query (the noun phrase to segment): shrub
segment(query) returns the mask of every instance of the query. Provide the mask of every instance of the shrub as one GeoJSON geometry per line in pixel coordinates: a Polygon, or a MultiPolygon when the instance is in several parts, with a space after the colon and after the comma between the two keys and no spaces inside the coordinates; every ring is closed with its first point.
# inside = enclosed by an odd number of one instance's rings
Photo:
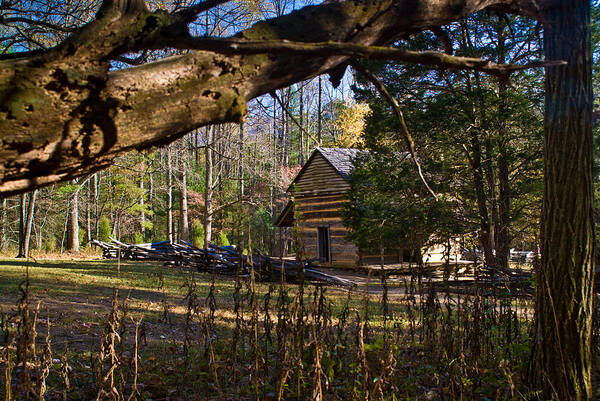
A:
{"type": "Polygon", "coordinates": [[[230,243],[225,232],[221,231],[222,232],[219,232],[217,239],[217,245],[222,246],[229,246],[230,244],[230,243]]]}
{"type": "Polygon", "coordinates": [[[87,239],[86,230],[81,227],[80,227],[78,232],[78,236],[80,248],[85,248],[86,242],[87,244],[87,239]]]}
{"type": "Polygon", "coordinates": [[[203,225],[201,221],[199,220],[194,220],[192,224],[190,235],[191,242],[196,246],[200,248],[204,246],[204,242],[205,234],[203,225]]]}
{"type": "Polygon", "coordinates": [[[57,240],[55,235],[51,234],[50,235],[49,237],[44,239],[42,246],[42,250],[47,253],[54,252],[56,249],[56,244],[57,240]]]}
{"type": "Polygon", "coordinates": [[[107,242],[110,240],[111,231],[110,222],[108,218],[104,216],[102,216],[99,222],[98,236],[98,240],[102,241],[107,242]]]}
{"type": "Polygon", "coordinates": [[[134,244],[139,244],[144,243],[144,236],[139,232],[135,232],[133,236],[133,240],[134,244]]]}

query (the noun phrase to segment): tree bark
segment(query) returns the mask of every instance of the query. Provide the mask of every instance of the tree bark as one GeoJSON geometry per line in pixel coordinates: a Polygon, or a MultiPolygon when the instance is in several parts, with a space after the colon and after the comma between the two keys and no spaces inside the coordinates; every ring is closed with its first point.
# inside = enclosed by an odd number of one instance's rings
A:
{"type": "Polygon", "coordinates": [[[2,225],[0,241],[0,252],[3,251],[6,245],[6,228],[8,220],[8,209],[7,200],[5,197],[2,201],[2,225]]]}
{"type": "Polygon", "coordinates": [[[239,191],[239,199],[242,199],[244,196],[245,187],[244,178],[244,123],[239,124],[239,136],[238,169],[239,191]]]}
{"type": "Polygon", "coordinates": [[[33,222],[36,197],[38,190],[36,189],[31,193],[28,205],[27,212],[27,217],[25,229],[24,249],[24,253],[25,259],[29,257],[31,233],[33,222]]]}
{"type": "Polygon", "coordinates": [[[213,183],[213,155],[212,146],[214,145],[215,135],[214,136],[215,126],[207,127],[206,131],[205,152],[205,189],[204,200],[205,204],[204,223],[204,247],[208,248],[212,240],[213,207],[213,196],[214,192],[213,183]]]}
{"type": "Polygon", "coordinates": [[[99,173],[93,173],[93,194],[94,202],[93,200],[94,208],[94,228],[95,238],[98,239],[99,233],[99,219],[100,219],[98,207],[99,199],[99,173]]]}
{"type": "Polygon", "coordinates": [[[27,194],[23,193],[20,197],[19,220],[18,243],[18,253],[17,258],[25,258],[24,240],[25,242],[25,222],[26,204],[27,194]]]}
{"type": "MultiPolygon", "coordinates": [[[[80,249],[79,244],[79,212],[78,214],[79,204],[78,199],[79,189],[77,189],[71,194],[70,201],[70,205],[68,217],[67,242],[67,250],[73,252],[79,252],[80,249]]],[[[73,180],[73,184],[77,184],[77,182],[73,180]]]]}
{"type": "Polygon", "coordinates": [[[180,236],[179,238],[184,241],[189,241],[189,227],[187,189],[187,154],[183,154],[181,161],[181,178],[180,201],[180,228],[179,230],[180,236]]]}
{"type": "MultiPolygon", "coordinates": [[[[140,177],[139,181],[140,195],[140,207],[141,205],[142,209],[140,212],[140,228],[142,237],[142,241],[146,242],[146,226],[145,222],[146,218],[144,209],[145,197],[144,181],[144,177],[143,173],[140,177]]],[[[142,167],[143,169],[143,164],[142,167]]]]}
{"type": "Polygon", "coordinates": [[[301,83],[299,90],[299,126],[300,124],[298,143],[298,164],[303,167],[304,163],[304,131],[303,133],[304,127],[304,103],[303,105],[304,100],[303,95],[304,83],[301,83]]]}
{"type": "Polygon", "coordinates": [[[321,146],[322,140],[322,78],[320,75],[318,78],[318,97],[317,120],[317,133],[318,143],[314,145],[316,146],[321,146]]]}
{"type": "Polygon", "coordinates": [[[536,275],[537,280],[535,333],[530,377],[534,385],[543,388],[543,399],[572,400],[591,400],[593,396],[591,377],[591,355],[590,350],[594,253],[593,191],[593,151],[591,121],[592,105],[590,19],[590,2],[586,0],[562,0],[555,7],[544,11],[544,52],[547,59],[562,59],[568,62],[568,66],[548,68],[546,72],[546,97],[544,131],[545,137],[544,155],[545,161],[544,198],[542,220],[542,265],[536,275]]]}
{"type": "Polygon", "coordinates": [[[87,241],[89,244],[92,240],[92,220],[91,215],[92,201],[92,197],[91,190],[92,180],[88,179],[86,185],[86,227],[87,241]]]}
{"type": "Polygon", "coordinates": [[[485,186],[483,169],[481,161],[482,156],[481,147],[478,135],[478,129],[474,128],[469,131],[471,145],[471,154],[466,150],[473,177],[473,182],[476,198],[476,202],[479,214],[479,241],[483,251],[484,257],[484,265],[491,266],[495,265],[494,256],[492,252],[494,247],[492,241],[490,230],[490,222],[489,213],[485,191],[485,186]]]}
{"type": "MultiPolygon", "coordinates": [[[[496,227],[495,246],[496,252],[495,257],[497,265],[502,269],[508,269],[509,267],[511,236],[509,229],[511,220],[510,216],[511,194],[509,175],[509,157],[508,153],[509,141],[509,134],[507,131],[506,119],[510,117],[507,112],[507,93],[508,89],[506,80],[500,79],[498,83],[498,93],[500,101],[499,110],[499,120],[500,120],[497,144],[498,146],[498,199],[497,203],[498,211],[498,221],[496,227]]],[[[498,21],[497,25],[498,45],[497,44],[498,63],[505,63],[506,59],[506,37],[505,33],[506,29],[504,22],[500,23],[498,21]]]]}
{"type": "Polygon", "coordinates": [[[172,174],[173,176],[172,167],[172,151],[171,146],[166,147],[167,157],[167,239],[173,243],[174,238],[173,231],[173,193],[172,174]]]}
{"type": "Polygon", "coordinates": [[[152,211],[151,216],[152,230],[151,228],[150,241],[154,243],[155,237],[155,227],[156,223],[155,219],[154,200],[154,173],[150,171],[149,176],[149,198],[150,210],[152,211]]]}

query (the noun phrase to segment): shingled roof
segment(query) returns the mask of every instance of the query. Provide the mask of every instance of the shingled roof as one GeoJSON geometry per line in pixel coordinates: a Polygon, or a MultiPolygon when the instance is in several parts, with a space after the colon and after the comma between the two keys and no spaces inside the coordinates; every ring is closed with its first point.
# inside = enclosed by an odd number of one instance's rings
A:
{"type": "Polygon", "coordinates": [[[363,150],[346,148],[331,148],[317,147],[316,151],[320,152],[339,173],[347,180],[353,168],[353,159],[359,154],[368,152],[363,150]]]}
{"type": "Polygon", "coordinates": [[[343,148],[332,148],[316,147],[303,167],[294,179],[288,188],[288,192],[294,183],[295,184],[302,176],[316,155],[321,154],[326,160],[343,178],[347,180],[353,168],[353,158],[360,153],[368,153],[368,151],[355,149],[343,148]]]}

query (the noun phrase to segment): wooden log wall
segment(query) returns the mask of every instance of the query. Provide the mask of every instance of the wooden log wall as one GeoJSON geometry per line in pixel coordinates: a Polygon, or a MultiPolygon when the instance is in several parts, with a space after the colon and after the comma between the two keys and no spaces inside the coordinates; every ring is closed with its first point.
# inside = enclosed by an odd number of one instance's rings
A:
{"type": "Polygon", "coordinates": [[[308,196],[296,198],[296,215],[298,218],[298,227],[300,239],[305,257],[310,258],[314,258],[318,257],[318,227],[329,227],[330,252],[331,256],[330,266],[354,268],[358,267],[359,261],[358,249],[356,245],[346,239],[348,232],[342,221],[341,210],[343,203],[348,201],[343,193],[336,195],[308,196]]]}

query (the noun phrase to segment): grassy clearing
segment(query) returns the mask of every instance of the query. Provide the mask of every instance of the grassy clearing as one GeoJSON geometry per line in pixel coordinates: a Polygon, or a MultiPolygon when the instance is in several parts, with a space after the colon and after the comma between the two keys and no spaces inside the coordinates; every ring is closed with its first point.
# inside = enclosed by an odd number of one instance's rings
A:
{"type": "Polygon", "coordinates": [[[43,388],[45,399],[138,399],[142,400],[243,399],[397,400],[402,399],[535,399],[535,394],[521,382],[528,355],[529,301],[516,300],[499,291],[470,296],[435,292],[433,287],[418,286],[416,278],[406,290],[388,298],[381,293],[367,298],[361,291],[270,283],[254,283],[249,279],[222,278],[164,267],[159,263],[123,262],[117,278],[117,262],[101,260],[39,260],[29,262],[29,302],[20,302],[27,261],[3,258],[0,262],[0,306],[5,313],[0,326],[0,368],[10,380],[0,383],[0,395],[11,389],[12,399],[22,399],[18,394],[39,394],[43,388]],[[41,306],[36,320],[34,315],[38,301],[41,306]],[[45,335],[49,316],[50,336],[45,335]]]}
{"type": "MultiPolygon", "coordinates": [[[[185,299],[190,272],[164,266],[158,262],[121,262],[117,274],[117,261],[97,259],[69,260],[41,259],[26,261],[22,259],[0,258],[0,305],[5,311],[14,308],[21,295],[19,286],[24,282],[28,266],[30,285],[30,300],[33,304],[40,300],[44,305],[50,308],[51,316],[70,316],[72,320],[84,322],[90,320],[103,319],[110,310],[115,288],[119,291],[119,296],[127,298],[133,314],[136,318],[142,317],[146,320],[155,321],[164,313],[163,302],[168,301],[168,312],[171,319],[182,319],[186,312],[185,299]]],[[[229,314],[234,305],[233,297],[235,281],[232,277],[220,276],[212,283],[213,275],[206,273],[194,273],[196,296],[202,301],[209,295],[210,287],[214,286],[214,295],[217,312],[225,315],[229,314]]],[[[347,297],[347,291],[330,287],[327,291],[336,313],[340,311],[347,297]]],[[[270,284],[257,282],[255,287],[257,296],[262,297],[269,292],[270,284]]],[[[362,296],[358,292],[351,297],[350,304],[352,308],[359,307],[363,301],[362,296]]],[[[371,298],[370,303],[373,308],[378,304],[377,300],[371,298]]]]}

